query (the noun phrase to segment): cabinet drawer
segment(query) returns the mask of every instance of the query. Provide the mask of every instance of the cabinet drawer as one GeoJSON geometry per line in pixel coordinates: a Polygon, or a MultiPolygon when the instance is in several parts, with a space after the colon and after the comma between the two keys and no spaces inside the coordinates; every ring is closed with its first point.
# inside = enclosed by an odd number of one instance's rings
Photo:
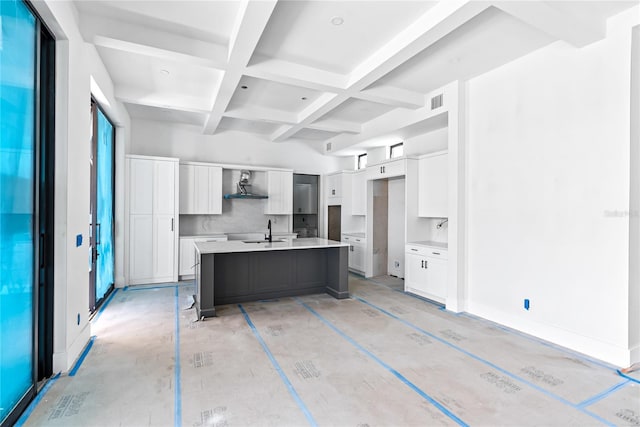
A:
{"type": "Polygon", "coordinates": [[[430,257],[435,258],[446,260],[448,259],[448,250],[446,249],[437,248],[419,245],[405,245],[405,252],[414,254],[426,257],[430,257]]]}

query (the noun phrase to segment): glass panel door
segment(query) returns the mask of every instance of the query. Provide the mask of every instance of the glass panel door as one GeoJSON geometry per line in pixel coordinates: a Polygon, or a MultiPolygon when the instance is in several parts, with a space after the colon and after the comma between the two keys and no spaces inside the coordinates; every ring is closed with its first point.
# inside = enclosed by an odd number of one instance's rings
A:
{"type": "Polygon", "coordinates": [[[33,304],[34,280],[35,156],[35,94],[36,20],[22,1],[15,0],[0,2],[0,218],[0,422],[4,421],[16,406],[34,385],[34,311],[33,304]]]}
{"type": "Polygon", "coordinates": [[[98,122],[97,131],[97,207],[96,211],[97,215],[96,245],[99,255],[97,259],[96,274],[96,300],[101,301],[114,283],[114,258],[113,235],[113,185],[114,181],[113,170],[113,152],[114,128],[101,110],[97,109],[98,122]]]}
{"type": "Polygon", "coordinates": [[[113,228],[114,208],[113,196],[114,180],[114,127],[96,103],[92,102],[91,106],[92,116],[92,143],[90,163],[91,169],[91,203],[90,210],[91,214],[90,253],[90,294],[89,309],[94,312],[107,294],[113,288],[114,276],[114,253],[113,240],[114,232],[113,228]]]}

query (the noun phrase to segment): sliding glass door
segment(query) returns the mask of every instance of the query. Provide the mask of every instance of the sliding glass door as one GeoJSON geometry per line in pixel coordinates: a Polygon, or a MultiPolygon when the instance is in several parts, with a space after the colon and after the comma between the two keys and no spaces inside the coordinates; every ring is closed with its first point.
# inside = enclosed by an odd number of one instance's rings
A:
{"type": "Polygon", "coordinates": [[[93,135],[92,140],[91,175],[91,213],[92,217],[91,236],[90,310],[95,311],[109,291],[113,290],[114,276],[114,248],[113,244],[114,228],[114,136],[114,126],[95,102],[92,102],[93,135]]]}
{"type": "Polygon", "coordinates": [[[36,243],[34,233],[37,215],[36,196],[36,166],[37,152],[35,127],[36,113],[36,83],[37,21],[30,11],[22,1],[4,1],[0,2],[0,159],[0,422],[4,422],[23,398],[34,391],[34,296],[36,243]]]}
{"type": "Polygon", "coordinates": [[[52,372],[53,334],[53,245],[54,203],[55,41],[28,4],[20,0],[0,0],[0,426],[12,425],[36,393],[36,381],[50,376],[52,372]]]}

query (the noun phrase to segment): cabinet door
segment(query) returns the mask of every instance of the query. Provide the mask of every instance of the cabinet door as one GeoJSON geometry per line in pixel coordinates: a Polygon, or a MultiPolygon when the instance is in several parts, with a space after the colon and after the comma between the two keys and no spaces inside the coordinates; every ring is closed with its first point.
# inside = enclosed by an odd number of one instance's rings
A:
{"type": "Polygon", "coordinates": [[[175,213],[175,175],[176,163],[169,161],[154,161],[154,168],[153,182],[149,188],[153,188],[153,211],[154,215],[169,215],[173,216],[175,213]]]}
{"type": "Polygon", "coordinates": [[[138,159],[129,159],[129,177],[130,181],[129,186],[130,214],[134,214],[149,215],[153,213],[153,191],[154,169],[154,162],[150,160],[138,159]]]}
{"type": "Polygon", "coordinates": [[[352,258],[353,259],[350,267],[356,270],[360,271],[364,271],[364,253],[365,251],[363,246],[359,244],[352,245],[353,251],[351,252],[352,258]]]}
{"type": "Polygon", "coordinates": [[[424,268],[424,257],[409,252],[405,252],[405,290],[409,291],[416,290],[424,290],[426,285],[426,271],[424,268]]]}
{"type": "Polygon", "coordinates": [[[446,153],[440,155],[419,159],[419,185],[418,208],[418,216],[423,217],[427,217],[444,218],[448,217],[448,157],[446,153]]]}
{"type": "Polygon", "coordinates": [[[446,298],[447,272],[447,261],[437,258],[427,257],[425,258],[427,274],[427,286],[426,290],[431,296],[431,298],[439,302],[444,303],[446,298]]]}
{"type": "Polygon", "coordinates": [[[207,166],[197,165],[192,165],[194,172],[194,188],[193,192],[194,196],[193,207],[193,214],[207,214],[209,206],[209,169],[207,166]]]}
{"type": "Polygon", "coordinates": [[[342,173],[327,175],[326,180],[327,190],[326,194],[328,198],[337,198],[341,197],[342,193],[342,173]]]}
{"type": "Polygon", "coordinates": [[[222,214],[222,167],[210,166],[208,172],[208,178],[209,182],[208,189],[208,208],[207,210],[209,214],[222,214]]]}
{"type": "Polygon", "coordinates": [[[366,215],[367,196],[366,177],[366,171],[362,170],[352,175],[352,215],[366,215]]]}
{"type": "Polygon", "coordinates": [[[135,284],[144,283],[152,278],[154,273],[153,250],[153,215],[130,215],[130,240],[129,247],[130,283],[135,284]]]}
{"type": "Polygon", "coordinates": [[[153,224],[153,252],[154,282],[173,281],[175,270],[175,225],[173,215],[154,215],[153,224]]]}
{"type": "Polygon", "coordinates": [[[282,171],[267,171],[267,185],[268,197],[265,210],[265,214],[282,215],[288,215],[292,214],[293,206],[293,176],[292,172],[282,171]]]}
{"type": "Polygon", "coordinates": [[[180,238],[179,259],[179,275],[183,276],[188,275],[193,275],[194,271],[193,267],[195,263],[195,252],[194,245],[195,239],[187,238],[180,238]]]}
{"type": "Polygon", "coordinates": [[[195,214],[195,205],[194,207],[195,199],[195,175],[193,166],[189,165],[179,165],[179,183],[180,193],[179,195],[180,199],[179,210],[180,214],[195,214]]]}

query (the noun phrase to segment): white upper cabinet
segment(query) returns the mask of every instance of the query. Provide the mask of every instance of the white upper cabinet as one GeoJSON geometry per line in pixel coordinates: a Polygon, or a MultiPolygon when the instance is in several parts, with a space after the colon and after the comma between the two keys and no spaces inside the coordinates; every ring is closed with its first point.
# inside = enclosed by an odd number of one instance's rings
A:
{"type": "Polygon", "coordinates": [[[213,165],[184,163],[180,165],[180,214],[222,214],[222,167],[213,165]]]}
{"type": "Polygon", "coordinates": [[[378,164],[367,166],[367,179],[370,180],[381,179],[393,177],[401,176],[405,175],[405,158],[397,158],[399,159],[389,160],[378,164]]]}
{"type": "Polygon", "coordinates": [[[353,174],[352,179],[352,209],[351,211],[352,215],[366,215],[367,201],[366,170],[361,170],[353,174]]]}
{"type": "Polygon", "coordinates": [[[130,214],[144,214],[149,215],[153,213],[153,192],[154,162],[137,158],[129,158],[130,166],[130,214]]]}
{"type": "Polygon", "coordinates": [[[421,157],[419,161],[419,176],[418,217],[448,218],[448,157],[447,152],[421,157]]]}
{"type": "Polygon", "coordinates": [[[291,215],[293,212],[293,172],[289,171],[267,171],[267,193],[268,197],[265,209],[265,214],[270,215],[291,215]]]}

